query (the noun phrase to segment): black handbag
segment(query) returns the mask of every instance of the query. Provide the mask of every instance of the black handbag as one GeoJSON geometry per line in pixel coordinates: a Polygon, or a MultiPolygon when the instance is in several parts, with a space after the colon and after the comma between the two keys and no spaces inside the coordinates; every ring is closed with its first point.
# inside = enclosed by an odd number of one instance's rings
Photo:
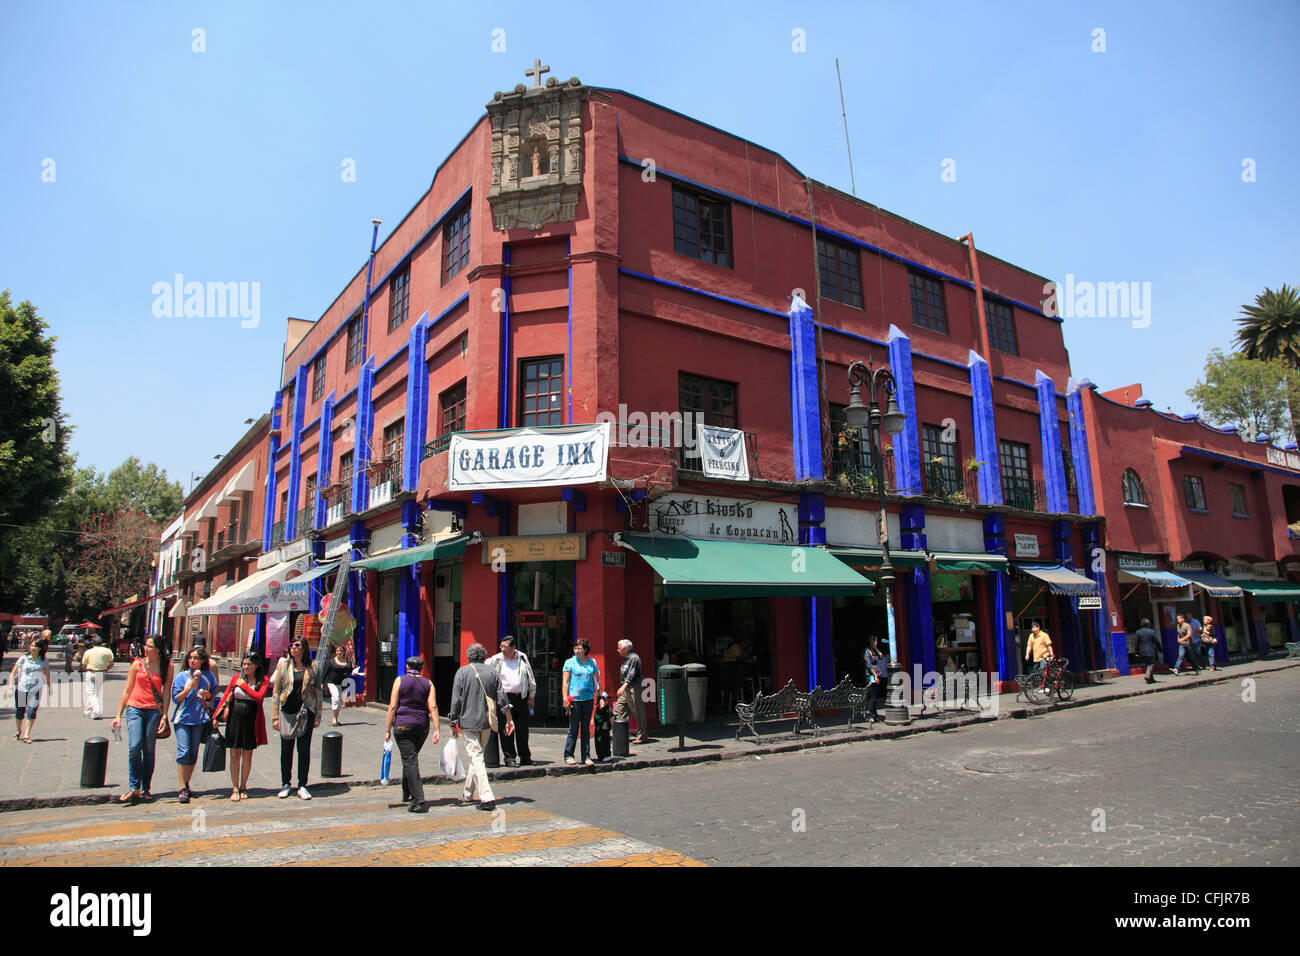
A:
{"type": "Polygon", "coordinates": [[[223,737],[219,729],[214,727],[204,745],[202,768],[202,772],[223,772],[226,768],[226,745],[223,737]]]}

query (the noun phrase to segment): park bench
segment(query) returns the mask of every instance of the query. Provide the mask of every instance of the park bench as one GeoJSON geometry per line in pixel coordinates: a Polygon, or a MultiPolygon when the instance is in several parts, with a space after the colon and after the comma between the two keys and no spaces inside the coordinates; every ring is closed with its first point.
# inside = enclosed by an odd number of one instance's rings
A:
{"type": "Polygon", "coordinates": [[[791,680],[775,694],[757,694],[754,700],[748,704],[741,702],[736,704],[736,712],[740,722],[736,732],[736,740],[740,739],[741,732],[745,727],[749,728],[756,738],[760,736],[756,728],[757,723],[774,721],[794,717],[796,734],[803,719],[802,705],[797,702],[798,698],[807,696],[798,692],[791,680]]]}
{"type": "Polygon", "coordinates": [[[1286,643],[1285,646],[1288,658],[1300,658],[1300,642],[1293,643],[1286,643]]]}
{"type": "Polygon", "coordinates": [[[815,719],[815,713],[836,710],[847,710],[849,715],[848,727],[852,729],[860,711],[865,711],[867,706],[867,689],[856,687],[847,676],[836,686],[829,690],[817,687],[807,694],[797,695],[796,704],[800,719],[796,726],[797,733],[801,724],[808,724],[817,735],[822,731],[815,719]]]}

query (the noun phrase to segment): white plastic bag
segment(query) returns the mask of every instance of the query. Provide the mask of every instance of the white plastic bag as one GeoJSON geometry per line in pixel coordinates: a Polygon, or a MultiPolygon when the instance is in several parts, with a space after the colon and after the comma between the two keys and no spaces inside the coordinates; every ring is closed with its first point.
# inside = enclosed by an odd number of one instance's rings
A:
{"type": "Polygon", "coordinates": [[[444,775],[456,780],[463,780],[467,774],[461,761],[455,737],[448,737],[440,758],[440,767],[444,775]]]}
{"type": "Polygon", "coordinates": [[[389,782],[391,765],[392,750],[393,744],[391,738],[385,740],[381,759],[381,765],[380,780],[381,784],[386,786],[389,782]]]}

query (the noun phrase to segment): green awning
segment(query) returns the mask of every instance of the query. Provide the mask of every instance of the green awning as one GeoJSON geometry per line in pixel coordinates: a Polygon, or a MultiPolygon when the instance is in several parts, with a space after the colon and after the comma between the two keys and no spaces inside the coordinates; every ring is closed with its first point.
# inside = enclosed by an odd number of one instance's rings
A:
{"type": "MultiPolygon", "coordinates": [[[[883,551],[879,548],[849,547],[832,547],[828,549],[830,553],[845,563],[855,567],[878,568],[883,562],[883,551]]],[[[912,567],[925,565],[927,561],[925,553],[920,551],[895,550],[891,547],[890,553],[891,565],[895,567],[912,567]]]]}
{"type": "Polygon", "coordinates": [[[934,552],[934,561],[937,570],[965,572],[976,571],[1008,571],[1008,562],[1005,556],[986,554],[934,552]]]}
{"type": "Polygon", "coordinates": [[[621,540],[645,559],[663,580],[666,596],[704,599],[773,596],[798,596],[869,595],[875,585],[822,548],[803,546],[788,546],[692,539],[676,537],[626,534],[621,540]]]}
{"type": "Polygon", "coordinates": [[[1300,584],[1288,581],[1272,580],[1238,580],[1233,582],[1239,585],[1261,603],[1279,603],[1291,601],[1300,601],[1300,584]]]}
{"type": "Polygon", "coordinates": [[[364,570],[385,571],[407,566],[419,562],[439,559],[460,557],[464,552],[470,540],[468,535],[461,535],[433,543],[410,548],[397,550],[351,563],[352,570],[364,570]]]}

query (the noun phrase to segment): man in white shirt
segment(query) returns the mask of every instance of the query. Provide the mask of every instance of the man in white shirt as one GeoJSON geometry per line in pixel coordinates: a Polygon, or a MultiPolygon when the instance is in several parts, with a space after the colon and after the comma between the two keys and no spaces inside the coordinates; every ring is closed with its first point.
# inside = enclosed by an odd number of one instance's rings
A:
{"type": "Polygon", "coordinates": [[[499,737],[504,757],[505,766],[510,767],[532,764],[528,738],[529,719],[533,710],[537,686],[536,679],[526,655],[516,649],[514,636],[507,635],[500,640],[500,652],[485,662],[497,672],[510,703],[516,733],[499,737]]]}

